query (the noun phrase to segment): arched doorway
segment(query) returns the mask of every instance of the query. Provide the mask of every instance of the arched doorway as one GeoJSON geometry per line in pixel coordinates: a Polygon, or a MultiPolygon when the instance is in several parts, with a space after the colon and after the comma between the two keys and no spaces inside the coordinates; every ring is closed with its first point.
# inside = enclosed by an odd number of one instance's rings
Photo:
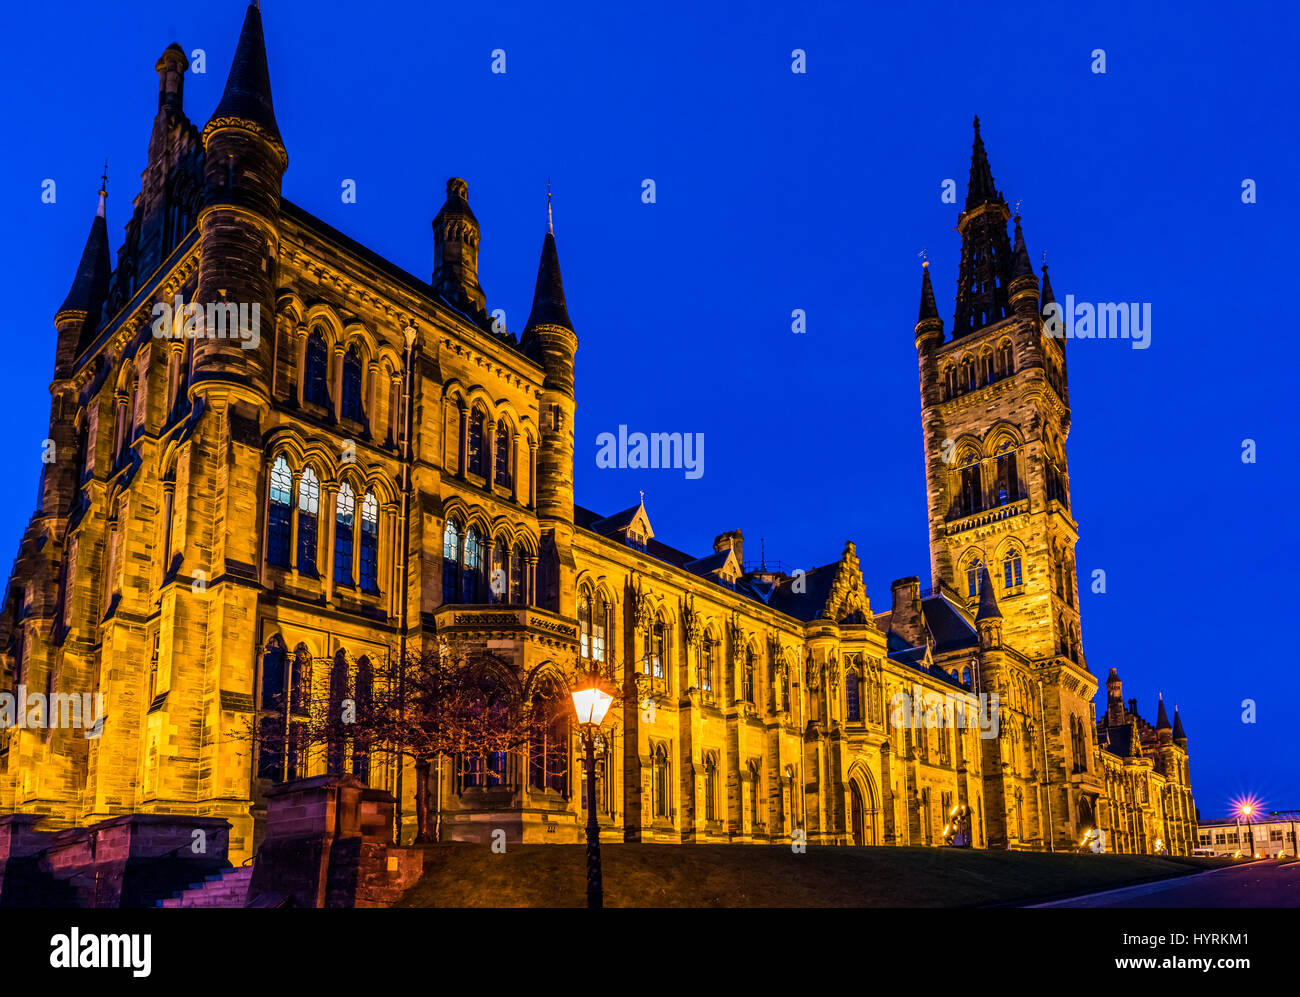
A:
{"type": "Polygon", "coordinates": [[[877,844],[877,823],[879,811],[872,781],[869,774],[859,768],[849,780],[849,826],[853,844],[859,846],[873,846],[877,844]]]}

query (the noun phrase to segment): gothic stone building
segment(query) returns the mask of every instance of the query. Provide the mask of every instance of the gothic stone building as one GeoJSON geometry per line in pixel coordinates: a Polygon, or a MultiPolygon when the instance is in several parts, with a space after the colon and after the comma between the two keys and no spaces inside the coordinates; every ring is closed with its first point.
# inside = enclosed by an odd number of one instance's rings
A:
{"type": "MultiPolygon", "coordinates": [[[[532,312],[519,338],[493,325],[476,272],[480,233],[463,180],[453,179],[433,224],[433,279],[416,279],[281,197],[288,157],[274,115],[259,9],[248,9],[223,97],[202,129],[183,109],[184,51],[172,44],[158,60],[159,95],[142,182],[115,265],[110,263],[104,192],[69,295],[56,313],[50,430],[39,500],[11,572],[0,635],[7,685],[32,692],[101,694],[100,736],[52,724],[0,732],[0,809],[65,829],[133,813],[228,819],[233,861],[252,855],[263,831],[266,790],[275,780],[343,765],[401,796],[410,841],[414,771],[381,754],[337,759],[315,749],[287,758],[241,732],[293,720],[295,706],[323,690],[361,695],[381,662],[402,649],[480,645],[507,661],[517,695],[562,695],[584,665],[604,665],[625,695],[598,758],[598,819],[608,841],[781,842],[801,829],[811,844],[940,845],[951,808],[968,807],[974,847],[1069,849],[1093,825],[1125,851],[1190,850],[1196,830],[1181,721],[1150,728],[1113,698],[1099,727],[1090,706],[1097,685],[1082,652],[1065,442],[1070,420],[1063,344],[1043,337],[1039,308],[1052,295],[1044,266],[1041,292],[1016,218],[1014,247],[976,125],[953,336],[947,338],[924,270],[918,345],[933,585],[900,579],[885,612],[871,606],[852,542],[832,564],[790,575],[745,561],[741,531],[726,531],[699,557],[658,540],[644,502],[609,516],[574,505],[575,331],[567,310],[554,236],[545,234],[532,312]],[[898,696],[954,702],[963,726],[915,725],[898,696]],[[996,737],[980,737],[974,694],[998,694],[996,737]],[[260,328],[220,328],[243,310],[260,328]],[[161,321],[161,304],[198,305],[161,321]]],[[[560,751],[449,758],[435,777],[445,838],[478,839],[501,827],[512,841],[579,841],[584,818],[573,732],[556,730],[560,751]]]]}

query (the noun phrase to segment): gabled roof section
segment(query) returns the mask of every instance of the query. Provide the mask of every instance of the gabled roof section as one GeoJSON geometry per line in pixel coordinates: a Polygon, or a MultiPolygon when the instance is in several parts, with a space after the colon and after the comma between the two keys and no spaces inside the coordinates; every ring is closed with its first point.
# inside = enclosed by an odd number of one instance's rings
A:
{"type": "Polygon", "coordinates": [[[608,537],[625,537],[629,531],[637,532],[647,541],[653,538],[654,534],[642,499],[638,504],[607,517],[594,520],[586,526],[592,531],[608,537]]]}
{"type": "Polygon", "coordinates": [[[715,575],[723,578],[732,583],[741,574],[741,567],[732,549],[729,548],[690,562],[685,565],[686,569],[697,575],[706,576],[715,575]]]}

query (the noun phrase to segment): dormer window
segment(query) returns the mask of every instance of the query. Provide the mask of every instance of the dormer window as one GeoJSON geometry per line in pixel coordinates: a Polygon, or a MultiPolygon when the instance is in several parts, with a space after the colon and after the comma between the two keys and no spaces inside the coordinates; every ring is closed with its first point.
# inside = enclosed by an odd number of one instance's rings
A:
{"type": "Polygon", "coordinates": [[[646,541],[644,535],[633,529],[629,529],[625,535],[625,543],[630,547],[641,552],[645,552],[646,548],[646,541]]]}

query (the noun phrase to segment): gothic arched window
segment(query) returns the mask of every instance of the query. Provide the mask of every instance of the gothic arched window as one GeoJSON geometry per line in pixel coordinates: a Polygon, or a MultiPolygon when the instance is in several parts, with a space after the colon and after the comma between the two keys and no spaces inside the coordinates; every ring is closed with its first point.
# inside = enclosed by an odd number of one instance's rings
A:
{"type": "Polygon", "coordinates": [[[362,364],[354,349],[350,347],[343,357],[341,415],[356,422],[362,422],[364,418],[362,398],[362,364]]]}
{"type": "Polygon", "coordinates": [[[969,515],[982,509],[983,505],[983,498],[980,465],[976,455],[972,454],[967,457],[964,465],[960,470],[960,496],[959,515],[969,515]]]}
{"type": "Polygon", "coordinates": [[[591,658],[591,619],[592,611],[590,595],[585,589],[579,596],[577,611],[577,616],[579,625],[580,647],[580,656],[585,659],[591,658]]]}
{"type": "Polygon", "coordinates": [[[701,690],[706,693],[711,693],[713,689],[713,680],[715,660],[715,651],[716,643],[711,635],[706,635],[703,641],[699,681],[701,690]]]}
{"type": "Polygon", "coordinates": [[[855,666],[846,667],[845,686],[846,720],[850,722],[855,722],[861,720],[861,715],[859,689],[859,677],[855,666]]]}
{"type": "Polygon", "coordinates": [[[667,818],[671,815],[670,796],[671,785],[669,774],[669,759],[664,745],[660,743],[654,748],[653,763],[653,816],[657,818],[667,818]]]}
{"type": "Polygon", "coordinates": [[[355,497],[350,487],[346,482],[340,485],[336,500],[336,513],[334,559],[334,581],[336,585],[349,587],[353,585],[352,569],[353,547],[353,530],[355,511],[355,497]]]}
{"type": "Polygon", "coordinates": [[[1013,547],[1008,550],[1003,561],[1004,588],[1009,590],[1021,585],[1023,581],[1022,574],[1022,562],[1019,550],[1013,547]]]}
{"type": "Polygon", "coordinates": [[[482,553],[481,543],[474,528],[470,527],[466,532],[461,574],[462,588],[462,603],[476,603],[479,599],[479,576],[481,571],[482,553]]]}
{"type": "Polygon", "coordinates": [[[328,376],[328,365],[326,345],[320,331],[312,331],[306,345],[303,378],[303,395],[305,400],[328,408],[330,403],[327,384],[328,376]]]}
{"type": "Polygon", "coordinates": [[[606,598],[603,593],[598,593],[594,605],[594,613],[592,621],[592,659],[602,663],[606,660],[609,606],[606,598]]]}
{"type": "Polygon", "coordinates": [[[1005,378],[1011,376],[1015,371],[1013,349],[1010,341],[1005,340],[999,345],[998,352],[998,363],[1001,373],[1001,377],[1005,378]]]}
{"type": "Polygon", "coordinates": [[[1020,492],[1016,452],[1010,443],[1006,443],[1001,447],[996,462],[997,484],[997,502],[999,506],[1018,501],[1021,497],[1020,492]]]}
{"type": "Polygon", "coordinates": [[[449,518],[445,524],[444,535],[443,572],[442,588],[444,604],[455,602],[457,594],[457,588],[459,561],[459,532],[456,523],[449,518]]]}
{"type": "Polygon", "coordinates": [[[290,564],[290,552],[292,501],[292,475],[285,457],[279,456],[271,469],[270,481],[267,553],[268,564],[287,568],[290,564]]]}
{"type": "Polygon", "coordinates": [[[709,752],[705,758],[705,820],[710,821],[717,821],[717,761],[715,753],[709,752]]]}
{"type": "Polygon", "coordinates": [[[363,656],[357,662],[354,698],[356,714],[363,722],[358,726],[353,748],[352,773],[364,781],[369,781],[370,766],[369,741],[365,734],[366,725],[373,699],[373,669],[369,657],[363,656]]]}
{"type": "Polygon", "coordinates": [[[495,466],[494,479],[496,484],[506,487],[510,487],[512,480],[512,471],[510,458],[512,451],[512,436],[509,428],[504,419],[497,424],[495,443],[495,466]]]}
{"type": "Polygon", "coordinates": [[[968,593],[968,598],[976,598],[980,594],[981,574],[980,570],[982,563],[978,557],[972,557],[966,567],[966,577],[968,593]]]}
{"type": "Polygon", "coordinates": [[[480,475],[485,475],[486,455],[484,449],[483,427],[484,417],[482,412],[475,410],[469,415],[468,436],[468,467],[470,471],[480,475]]]}
{"type": "Polygon", "coordinates": [[[509,601],[513,604],[522,605],[526,603],[524,564],[524,552],[521,544],[516,543],[511,553],[510,572],[510,588],[509,601]]]}
{"type": "Polygon", "coordinates": [[[373,492],[367,492],[363,500],[361,520],[359,578],[361,589],[368,593],[374,593],[378,591],[377,579],[378,575],[378,553],[379,507],[373,492]]]}
{"type": "Polygon", "coordinates": [[[299,481],[298,496],[298,534],[297,567],[299,572],[315,578],[317,572],[316,562],[317,554],[317,523],[319,507],[319,486],[315,475],[311,468],[307,466],[303,471],[299,481]]]}
{"type": "Polygon", "coordinates": [[[345,742],[342,732],[343,701],[348,698],[348,664],[345,650],[340,649],[335,655],[332,664],[329,681],[329,700],[327,722],[327,770],[330,774],[341,775],[344,771],[345,742]]]}

